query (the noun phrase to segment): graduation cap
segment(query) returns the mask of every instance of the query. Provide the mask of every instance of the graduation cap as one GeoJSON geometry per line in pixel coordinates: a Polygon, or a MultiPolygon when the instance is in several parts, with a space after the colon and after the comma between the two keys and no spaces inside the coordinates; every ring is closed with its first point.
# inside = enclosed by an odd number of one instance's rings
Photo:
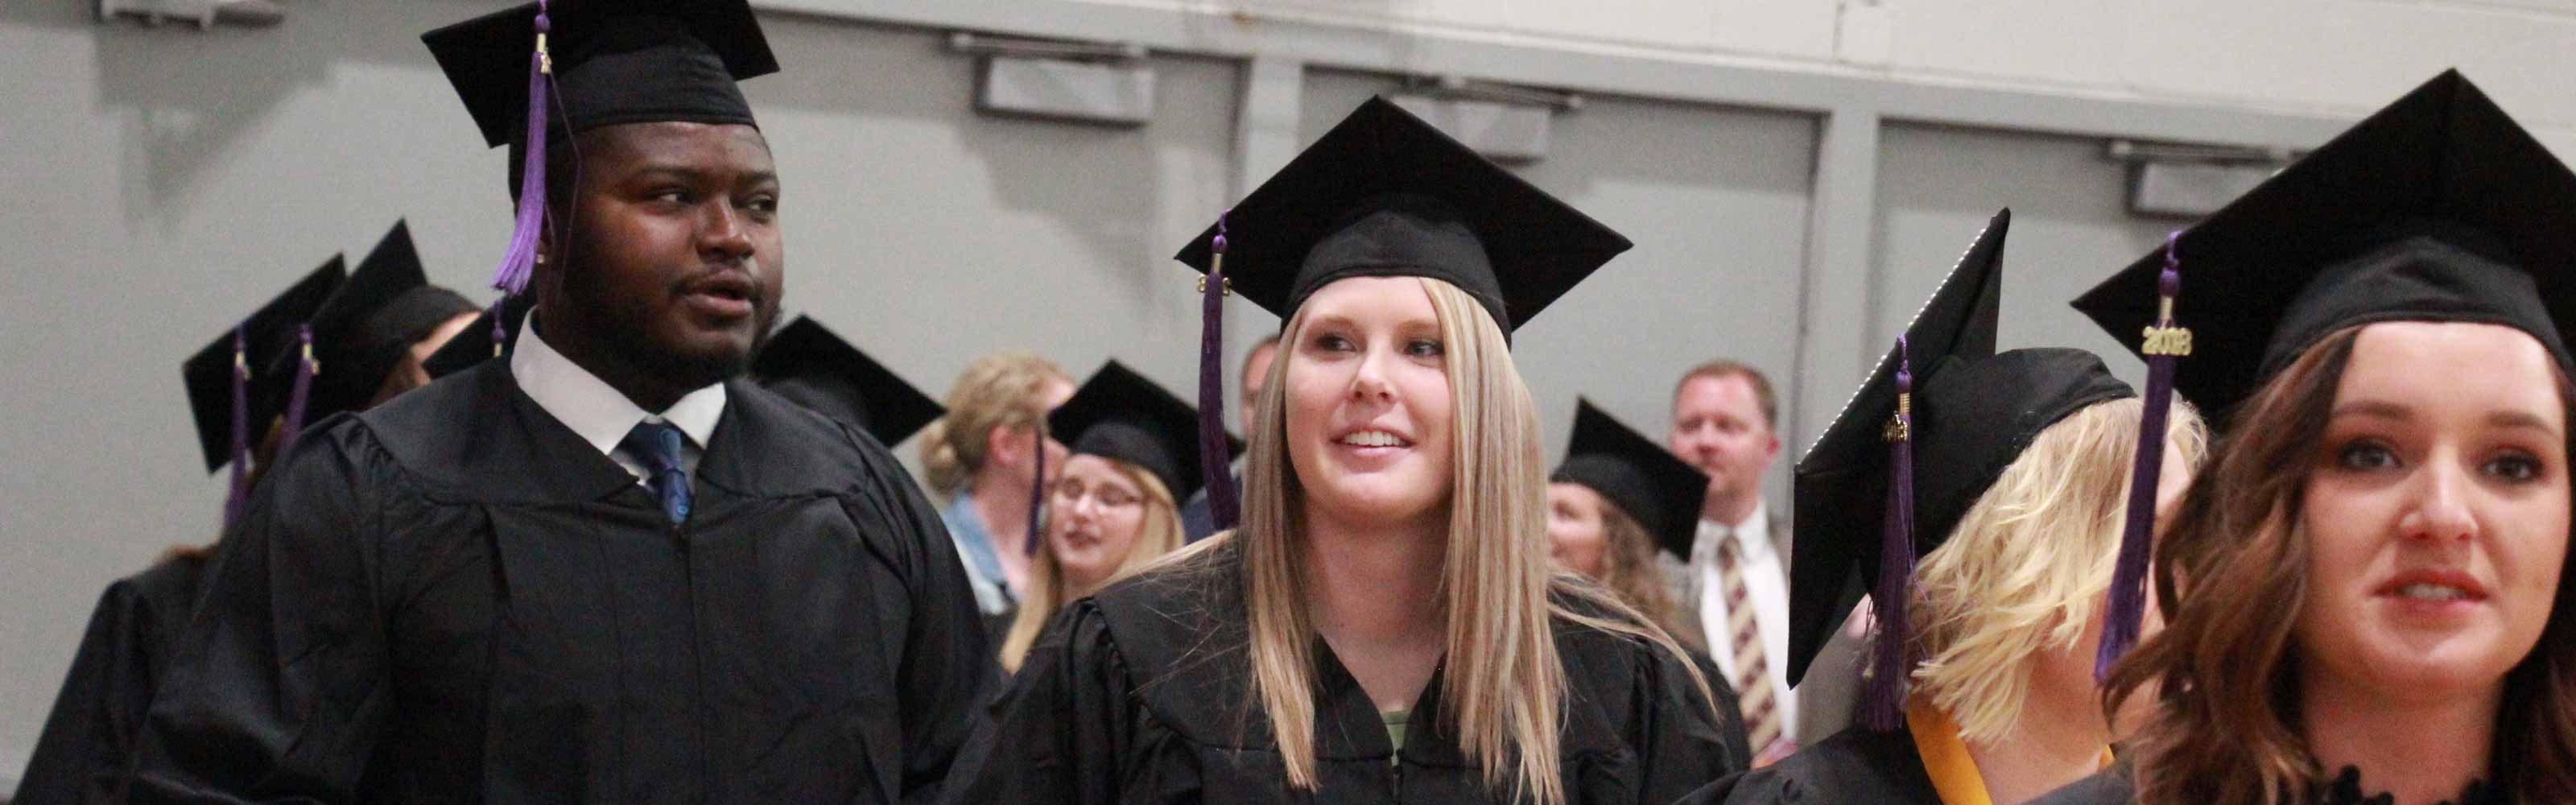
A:
{"type": "MultiPolygon", "coordinates": [[[[2333,331],[2380,321],[2476,322],[2511,326],[2535,337],[2564,370],[2576,368],[2561,337],[2576,310],[2576,232],[2565,211],[2576,208],[2576,175],[2457,71],[2446,71],[2353,127],[2073,301],[2074,306],[2150,363],[2149,425],[2162,428],[2161,380],[2220,422],[2263,383],[2333,331]],[[2198,287],[2225,290],[2197,295],[2179,315],[2173,297],[2184,275],[2198,287]]],[[[2133,493],[2098,666],[2105,667],[2132,643],[2144,603],[2143,581],[2153,514],[2152,487],[2133,493]]],[[[2150,485],[2163,441],[2161,432],[2141,432],[2139,480],[2150,485]]]]}
{"type": "Polygon", "coordinates": [[[506,353],[514,344],[534,302],[532,297],[524,294],[504,297],[489,308],[423,362],[424,371],[434,379],[460,372],[506,353]]]}
{"type": "Polygon", "coordinates": [[[751,111],[735,82],[777,71],[778,66],[746,0],[543,0],[430,31],[421,37],[468,108],[487,146],[510,145],[518,217],[511,247],[495,277],[496,286],[515,295],[523,290],[534,261],[536,239],[543,216],[546,148],[564,145],[571,135],[607,125],[670,121],[754,125],[751,111]]]}
{"type": "MultiPolygon", "coordinates": [[[[1047,417],[1048,433],[1077,455],[1092,455],[1130,463],[1158,478],[1177,500],[1186,500],[1201,488],[1204,476],[1197,444],[1198,411],[1175,395],[1113,359],[1099,369],[1047,417]]],[[[1229,449],[1240,449],[1240,442],[1228,437],[1229,449]]]]}
{"type": "MultiPolygon", "coordinates": [[[[2224,413],[2327,334],[2358,324],[2392,320],[2494,323],[2517,328],[2535,336],[2564,367],[2571,363],[2561,333],[2576,305],[2576,230],[2566,212],[2576,208],[2576,176],[2456,70],[2446,72],[2358,124],[2180,235],[2171,250],[2196,287],[2225,289],[2196,297],[2181,322],[2192,330],[2193,349],[2176,370],[2175,389],[2204,410],[2224,413]]],[[[2144,351],[2143,330],[2157,318],[2163,249],[2142,257],[2072,303],[2132,351],[2144,351]]]]}
{"type": "Polygon", "coordinates": [[[1386,100],[1372,97],[1251,193],[1175,256],[1202,273],[1201,446],[1210,477],[1211,514],[1220,528],[1232,526],[1237,511],[1231,479],[1221,475],[1230,458],[1214,452],[1223,428],[1216,418],[1222,405],[1220,294],[1229,288],[1285,320],[1315,291],[1339,279],[1366,276],[1412,276],[1441,280],[1468,292],[1491,315],[1506,337],[1631,244],[1629,240],[1386,100]]]}
{"type": "Polygon", "coordinates": [[[273,394],[277,378],[293,377],[298,363],[310,362],[309,392],[299,404],[292,394],[287,405],[290,428],[337,413],[364,409],[414,344],[457,315],[477,311],[475,304],[450,290],[429,284],[405,223],[400,220],[310,316],[312,347],[309,356],[302,350],[288,350],[272,358],[266,376],[273,394]]]}
{"type": "Polygon", "coordinates": [[[2011,212],[1999,210],[1913,319],[1898,344],[1878,364],[1794,468],[1795,562],[1791,564],[1788,679],[1794,687],[1869,584],[1883,634],[1873,662],[1877,671],[1863,715],[1872,727],[1893,727],[1898,705],[1880,685],[1899,685],[1904,672],[1900,642],[1889,657],[1890,629],[1902,629],[1905,591],[1914,559],[1911,397],[1918,383],[1932,381],[1954,359],[1974,359],[1994,355],[1999,312],[2002,252],[2011,212]]]}
{"type": "MultiPolygon", "coordinates": [[[[1173,394],[1114,360],[1108,361],[1047,417],[1048,435],[1067,445],[1070,454],[1099,456],[1132,464],[1155,476],[1177,500],[1186,500],[1202,486],[1208,476],[1201,465],[1207,456],[1197,449],[1199,412],[1173,394]]],[[[1028,520],[1031,535],[1039,534],[1045,489],[1032,490],[1028,520]]],[[[1043,440],[1033,446],[1037,476],[1045,477],[1043,440]]],[[[1220,431],[1221,448],[1229,452],[1241,450],[1242,442],[1220,431]]],[[[1027,544],[1027,552],[1034,556],[1041,541],[1033,537],[1027,544]]]]}
{"type": "Polygon", "coordinates": [[[1644,528],[1660,548],[1686,560],[1694,543],[1708,479],[1704,473],[1670,453],[1664,446],[1626,426],[1588,400],[1578,398],[1578,409],[1565,459],[1551,475],[1551,481],[1579,483],[1602,495],[1644,528]]]}
{"type": "Polygon", "coordinates": [[[801,315],[772,334],[753,363],[751,373],[761,385],[811,410],[867,431],[882,444],[896,445],[942,415],[945,408],[811,318],[801,315]]]}
{"type": "Polygon", "coordinates": [[[246,493],[247,467],[253,427],[265,428],[277,413],[272,395],[254,394],[252,367],[263,367],[299,341],[298,335],[303,325],[347,275],[342,257],[334,256],[182,362],[182,372],[206,467],[210,473],[229,463],[233,466],[232,491],[227,503],[226,524],[237,518],[246,493]]]}

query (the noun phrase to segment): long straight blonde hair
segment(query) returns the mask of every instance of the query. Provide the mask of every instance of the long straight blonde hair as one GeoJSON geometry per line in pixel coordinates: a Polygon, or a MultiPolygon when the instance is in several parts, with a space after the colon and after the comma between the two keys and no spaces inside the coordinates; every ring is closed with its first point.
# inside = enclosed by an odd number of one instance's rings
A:
{"type": "MultiPolygon", "coordinates": [[[[997,657],[1005,671],[1015,673],[1050,620],[1074,597],[1050,542],[1042,535],[1032,535],[1044,546],[1030,566],[1029,592],[1016,612],[997,657]]],[[[1144,510],[1139,532],[1117,570],[1099,586],[1104,587],[1126,577],[1183,546],[1184,537],[1174,496],[1156,476],[1124,461],[1102,458],[1140,490],[1144,510]]]]}
{"type": "MultiPolygon", "coordinates": [[[[1446,379],[1452,391],[1452,495],[1438,612],[1446,631],[1441,710],[1465,757],[1480,767],[1486,785],[1547,805],[1566,801],[1557,748],[1567,681],[1552,633],[1556,619],[1652,642],[1688,669],[1710,719],[1716,717],[1706,684],[1668,633],[1595,585],[1552,572],[1545,532],[1546,473],[1535,407],[1513,364],[1500,327],[1476,300],[1449,283],[1424,279],[1444,344],[1446,379]],[[1612,615],[1593,617],[1566,606],[1576,601],[1612,615]]],[[[1283,414],[1287,375],[1305,322],[1301,309],[1284,327],[1283,350],[1261,392],[1245,470],[1245,506],[1241,526],[1229,540],[1241,543],[1253,686],[1270,723],[1291,787],[1311,792],[1316,789],[1313,625],[1305,600],[1303,492],[1287,453],[1283,414]]]]}

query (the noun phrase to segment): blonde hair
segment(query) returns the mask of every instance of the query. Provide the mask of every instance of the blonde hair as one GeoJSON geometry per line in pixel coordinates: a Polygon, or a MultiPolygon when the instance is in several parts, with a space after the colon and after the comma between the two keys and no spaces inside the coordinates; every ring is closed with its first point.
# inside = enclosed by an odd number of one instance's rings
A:
{"type": "Polygon", "coordinates": [[[1007,351],[981,357],[961,373],[942,402],[948,412],[923,430],[920,449],[926,480],[933,494],[945,497],[962,490],[989,458],[987,436],[994,427],[1020,429],[1041,427],[1044,413],[1034,401],[1050,382],[1071,382],[1071,378],[1057,364],[1029,352],[1007,351]]]}
{"type": "MultiPolygon", "coordinates": [[[[1031,563],[1029,571],[1029,593],[1017,611],[1002,643],[999,659],[1004,671],[1015,673],[1050,620],[1074,597],[1050,543],[1042,535],[1034,537],[1047,546],[1031,563]]],[[[1100,587],[1127,577],[1180,548],[1185,542],[1174,494],[1152,474],[1124,461],[1107,459],[1109,465],[1141,490],[1145,512],[1138,536],[1118,568],[1100,587]]]]}
{"type": "MultiPolygon", "coordinates": [[[[1452,284],[1424,279],[1445,348],[1445,371],[1454,401],[1451,512],[1438,611],[1446,632],[1441,709],[1464,757],[1480,766],[1487,787],[1512,786],[1517,798],[1553,805],[1566,801],[1557,752],[1567,680],[1554,643],[1553,620],[1567,622],[1655,643],[1688,671],[1715,719],[1707,686],[1670,635],[1592,584],[1551,571],[1544,508],[1546,478],[1535,408],[1509,356],[1502,332],[1480,304],[1452,284]],[[1591,616],[1567,607],[1576,601],[1609,611],[1610,617],[1591,616]]],[[[1295,351],[1284,347],[1262,390],[1245,470],[1246,500],[1241,526],[1228,541],[1241,546],[1254,694],[1268,716],[1290,787],[1313,793],[1319,784],[1315,743],[1313,623],[1305,605],[1300,486],[1287,453],[1284,426],[1285,374],[1295,351]]],[[[1305,321],[1302,309],[1285,326],[1283,344],[1298,344],[1305,321]]]]}
{"type": "MultiPolygon", "coordinates": [[[[2094,620],[2113,578],[2122,535],[2143,401],[2132,397],[2090,405],[2043,430],[1968,509],[1941,549],[1926,556],[1917,569],[1908,617],[1915,655],[1926,659],[1912,673],[1913,693],[1951,716],[1967,741],[1992,742],[2012,733],[2033,684],[2037,654],[2074,649],[2094,620]]],[[[2166,438],[2176,448],[2165,459],[2196,469],[2207,454],[2208,431],[2194,410],[2178,399],[2173,402],[2166,438]]]]}

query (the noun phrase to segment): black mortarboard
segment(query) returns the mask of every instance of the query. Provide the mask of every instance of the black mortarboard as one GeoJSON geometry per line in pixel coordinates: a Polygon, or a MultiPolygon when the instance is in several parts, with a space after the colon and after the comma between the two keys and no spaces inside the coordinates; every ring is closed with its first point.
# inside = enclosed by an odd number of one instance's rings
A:
{"type": "MultiPolygon", "coordinates": [[[[264,429],[277,414],[281,397],[247,388],[242,393],[246,406],[235,406],[234,382],[243,372],[253,375],[245,381],[250,388],[268,383],[263,371],[280,355],[299,343],[298,331],[346,277],[344,258],[336,255],[193,354],[183,363],[182,371],[207,471],[212,472],[234,460],[236,417],[252,429],[264,429]],[[237,334],[244,349],[236,351],[237,334]]],[[[260,437],[255,432],[242,434],[245,441],[256,442],[260,437]]]]}
{"type": "MultiPolygon", "coordinates": [[[[1916,555],[1925,555],[1943,545],[1966,512],[2042,432],[2075,412],[2098,403],[2137,396],[2134,389],[2111,374],[2098,356],[2084,350],[2064,348],[2023,348],[1978,359],[1951,358],[1947,369],[1919,377],[1913,403],[1916,555]]],[[[1859,566],[1865,581],[1875,582],[1876,540],[1861,540],[1865,553],[1859,566]]]]}
{"type": "Polygon", "coordinates": [[[438,350],[432,353],[423,363],[424,371],[434,380],[474,367],[486,360],[500,356],[513,347],[535,301],[528,295],[514,295],[505,297],[486,309],[438,350]]]}
{"type": "Polygon", "coordinates": [[[754,125],[751,111],[735,82],[777,71],[778,66],[746,0],[565,0],[516,7],[427,32],[422,38],[464,102],[488,146],[510,145],[511,186],[520,202],[512,246],[496,276],[495,284],[515,294],[524,288],[544,204],[544,150],[529,147],[602,126],[665,121],[754,125]]]}
{"type": "Polygon", "coordinates": [[[266,379],[253,374],[274,356],[304,342],[306,319],[345,277],[344,261],[336,255],[183,362],[183,378],[209,473],[229,463],[233,467],[223,519],[227,528],[241,515],[247,501],[250,452],[278,412],[276,396],[260,393],[266,379]]]}
{"type": "Polygon", "coordinates": [[[896,445],[945,413],[942,406],[814,320],[801,315],[771,335],[753,362],[751,372],[761,385],[813,411],[865,430],[884,445],[896,445]]]}
{"type": "MultiPolygon", "coordinates": [[[[1177,500],[1187,500],[1200,489],[1204,475],[1197,445],[1197,410],[1152,381],[1113,360],[1103,365],[1063,404],[1048,414],[1049,436],[1067,445],[1071,454],[1100,456],[1132,464],[1157,477],[1177,500]]],[[[1229,438],[1229,450],[1239,450],[1242,444],[1229,438]]]]}
{"type": "MultiPolygon", "coordinates": [[[[1475,295],[1506,333],[1514,331],[1610,259],[1632,247],[1624,237],[1532,185],[1383,98],[1371,98],[1227,212],[1226,275],[1233,290],[1285,320],[1310,293],[1336,279],[1353,276],[1421,276],[1445,281],[1475,295]]],[[[1212,227],[1181,250],[1176,259],[1205,273],[1212,268],[1216,227],[1212,227]]]]}
{"type": "MultiPolygon", "coordinates": [[[[2203,410],[2222,416],[2273,374],[2326,335],[2349,326],[2391,320],[2478,322],[2512,326],[2535,336],[2564,368],[2571,364],[2562,336],[2576,301],[2576,236],[2567,211],[2576,208],[2576,175],[2460,74],[2449,70],[2359,123],[2179,236],[2172,249],[2182,278],[2198,289],[2176,319],[2191,331],[2191,350],[2175,369],[2174,389],[2203,410]]],[[[2167,255],[2161,250],[2143,257],[2072,303],[2133,351],[2143,347],[2142,333],[2159,313],[2158,283],[2167,255]]]]}
{"type": "MultiPolygon", "coordinates": [[[[452,318],[478,310],[474,304],[451,290],[429,284],[405,223],[399,221],[311,316],[313,358],[320,370],[314,376],[302,420],[315,421],[338,412],[364,409],[414,344],[452,318]]],[[[271,359],[263,386],[270,395],[283,394],[281,379],[289,377],[304,357],[299,349],[286,349],[271,359]]]]}
{"type": "Polygon", "coordinates": [[[2537,338],[2563,369],[2573,368],[2562,337],[2571,307],[2570,270],[2576,262],[2576,236],[2563,211],[2576,207],[2576,176],[2457,71],[2446,71],[2368,118],[2075,300],[2072,304],[2148,361],[2150,375],[2121,557],[2108,598],[2096,673],[2103,676],[2136,640],[2147,599],[2144,585],[2154,521],[2153,480],[2160,470],[2168,395],[2177,391],[2221,423],[2246,396],[2328,334],[2356,325],[2395,320],[2490,323],[2515,327],[2537,338]],[[2184,278],[2200,289],[2185,308],[2176,300],[2184,278]]]}
{"type": "Polygon", "coordinates": [[[1578,409],[1566,456],[1551,476],[1552,481],[1580,483],[1607,498],[1646,530],[1660,548],[1686,560],[1694,544],[1708,479],[1704,473],[1670,453],[1664,446],[1630,428],[1586,399],[1578,399],[1578,409]]]}
{"type": "MultiPolygon", "coordinates": [[[[1337,279],[1358,276],[1417,276],[1445,281],[1476,298],[1507,336],[1631,244],[1626,238],[1536,187],[1383,98],[1369,99],[1246,197],[1174,258],[1221,281],[1202,289],[1203,323],[1200,372],[1201,448],[1211,472],[1222,473],[1227,460],[1214,452],[1223,394],[1218,294],[1229,288],[1285,320],[1315,291],[1337,279]]],[[[1232,526],[1236,507],[1230,477],[1210,478],[1211,517],[1220,529],[1232,526]]]]}
{"type": "MultiPolygon", "coordinates": [[[[2001,262],[2011,214],[2005,209],[1996,214],[1914,318],[1899,342],[1879,363],[1795,467],[1793,488],[1795,533],[1791,568],[1788,679],[1796,686],[1819,651],[1867,588],[1884,616],[1890,603],[1902,605],[1902,591],[1890,595],[1885,582],[1910,578],[1913,512],[1910,397],[1954,362],[1994,355],[2002,279],[2001,262]],[[1893,557],[1905,560],[1901,573],[1879,573],[1878,562],[1893,557]]],[[[1864,714],[1876,725],[1889,703],[1875,696],[1864,714]]]]}

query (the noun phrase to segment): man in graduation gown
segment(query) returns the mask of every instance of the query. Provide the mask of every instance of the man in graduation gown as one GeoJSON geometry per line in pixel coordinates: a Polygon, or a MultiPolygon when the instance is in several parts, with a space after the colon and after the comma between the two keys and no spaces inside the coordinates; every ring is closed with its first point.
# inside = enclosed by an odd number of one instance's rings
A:
{"type": "Polygon", "coordinates": [[[322,422],[270,474],[216,560],[172,677],[157,691],[132,785],[135,801],[892,802],[932,798],[991,674],[989,656],[962,570],[936,515],[885,448],[859,430],[794,405],[741,376],[776,313],[784,277],[774,164],[734,80],[776,69],[747,6],[733,2],[557,4],[504,11],[425,36],[492,142],[508,142],[521,109],[553,109],[523,193],[544,193],[537,261],[525,284],[537,302],[509,352],[363,413],[322,422]],[[531,83],[554,97],[530,102],[531,83]]]}

